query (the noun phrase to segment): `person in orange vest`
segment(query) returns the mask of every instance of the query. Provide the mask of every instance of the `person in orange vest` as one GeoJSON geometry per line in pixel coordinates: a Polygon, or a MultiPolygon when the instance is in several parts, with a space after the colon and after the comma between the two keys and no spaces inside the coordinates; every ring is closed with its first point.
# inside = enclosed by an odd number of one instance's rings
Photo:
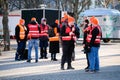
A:
{"type": "Polygon", "coordinates": [[[31,20],[29,24],[28,25],[28,36],[29,40],[28,45],[28,60],[26,61],[30,63],[31,61],[31,54],[32,48],[34,45],[35,51],[35,61],[37,64],[38,60],[38,53],[39,43],[40,29],[39,24],[37,22],[35,17],[31,18],[31,20]]]}
{"type": "Polygon", "coordinates": [[[51,60],[56,61],[57,61],[56,57],[56,53],[59,53],[59,33],[60,31],[58,27],[59,21],[57,20],[55,20],[55,23],[50,26],[49,33],[49,43],[50,41],[49,46],[49,53],[51,53],[51,60]]]}
{"type": "Polygon", "coordinates": [[[27,29],[24,24],[25,24],[25,20],[24,19],[20,19],[19,21],[19,25],[18,23],[15,29],[15,35],[17,43],[17,51],[15,57],[16,62],[18,60],[23,60],[24,51],[26,47],[27,35],[27,29]]]}
{"type": "Polygon", "coordinates": [[[40,48],[40,55],[41,55],[40,59],[44,59],[42,58],[47,59],[48,59],[47,54],[48,41],[49,41],[48,37],[48,33],[49,25],[45,22],[47,22],[46,19],[47,18],[42,18],[41,21],[40,27],[41,31],[40,36],[40,46],[39,44],[40,48]]]}
{"type": "Polygon", "coordinates": [[[66,61],[68,65],[67,68],[68,69],[74,69],[71,64],[72,53],[74,49],[74,43],[76,39],[76,33],[75,24],[74,26],[75,19],[73,17],[69,16],[68,21],[68,25],[67,26],[63,25],[60,34],[61,32],[62,40],[62,46],[63,50],[62,48],[63,52],[61,62],[61,70],[64,70],[64,65],[66,61]]]}
{"type": "Polygon", "coordinates": [[[89,64],[89,70],[87,72],[93,73],[97,71],[99,71],[99,58],[98,53],[100,46],[101,39],[102,33],[101,29],[99,25],[98,19],[94,17],[93,17],[91,18],[90,19],[90,23],[92,24],[92,28],[90,30],[89,34],[87,36],[86,40],[89,45],[89,47],[88,45],[89,51],[88,56],[90,66],[89,64]]]}
{"type": "Polygon", "coordinates": [[[64,16],[61,20],[60,29],[62,29],[62,26],[67,26],[68,24],[68,19],[69,15],[68,14],[64,14],[64,16]]]}

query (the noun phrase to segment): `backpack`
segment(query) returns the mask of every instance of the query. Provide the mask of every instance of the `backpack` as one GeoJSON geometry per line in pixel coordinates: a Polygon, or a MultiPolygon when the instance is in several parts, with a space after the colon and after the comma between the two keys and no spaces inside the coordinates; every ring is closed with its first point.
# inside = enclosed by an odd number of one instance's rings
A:
{"type": "Polygon", "coordinates": [[[75,25],[75,29],[76,37],[79,38],[80,36],[80,30],[78,26],[77,25],[76,23],[75,25]]]}

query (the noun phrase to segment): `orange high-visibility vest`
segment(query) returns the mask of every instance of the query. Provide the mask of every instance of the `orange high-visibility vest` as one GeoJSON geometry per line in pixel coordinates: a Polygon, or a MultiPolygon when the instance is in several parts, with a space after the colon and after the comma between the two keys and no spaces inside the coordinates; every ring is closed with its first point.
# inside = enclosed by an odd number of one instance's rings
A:
{"type": "Polygon", "coordinates": [[[25,37],[25,29],[26,27],[19,24],[16,26],[19,26],[20,30],[19,35],[20,39],[24,39],[25,37]]]}
{"type": "Polygon", "coordinates": [[[101,41],[101,35],[102,35],[101,31],[100,26],[97,26],[91,29],[89,34],[88,34],[86,39],[88,43],[90,43],[92,36],[92,31],[95,30],[93,29],[97,27],[99,30],[99,34],[97,35],[94,43],[100,43],[101,41]]]}
{"type": "Polygon", "coordinates": [[[57,32],[57,28],[54,28],[54,32],[56,36],[52,37],[49,38],[49,41],[59,41],[59,36],[57,32]]]}

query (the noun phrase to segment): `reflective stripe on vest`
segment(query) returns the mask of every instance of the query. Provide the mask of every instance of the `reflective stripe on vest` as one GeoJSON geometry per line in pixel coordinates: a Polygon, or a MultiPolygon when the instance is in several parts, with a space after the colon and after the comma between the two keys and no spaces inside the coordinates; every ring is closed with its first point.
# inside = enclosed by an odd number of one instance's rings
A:
{"type": "Polygon", "coordinates": [[[62,39],[64,41],[68,41],[72,39],[72,37],[70,36],[63,36],[62,39]]]}
{"type": "Polygon", "coordinates": [[[54,28],[54,32],[56,36],[52,37],[49,37],[49,41],[59,41],[59,36],[57,35],[58,33],[57,32],[57,28],[54,28]]]}
{"type": "Polygon", "coordinates": [[[19,24],[18,25],[20,29],[19,35],[20,39],[24,39],[25,37],[25,26],[23,26],[19,24]]]}
{"type": "Polygon", "coordinates": [[[30,24],[28,24],[29,30],[29,34],[28,35],[31,39],[31,37],[34,38],[39,38],[39,35],[38,24],[34,25],[30,24]]]}
{"type": "Polygon", "coordinates": [[[41,23],[40,27],[41,33],[40,32],[40,37],[44,36],[48,36],[48,27],[49,26],[45,25],[44,29],[41,23]]]}
{"type": "MultiPolygon", "coordinates": [[[[97,28],[99,29],[99,34],[97,35],[94,43],[100,43],[101,39],[100,41],[101,37],[101,30],[99,26],[97,28]]],[[[91,30],[90,29],[90,33],[88,34],[86,39],[88,43],[90,43],[92,36],[92,32],[94,29],[95,28],[97,27],[95,27],[91,30]]]]}
{"type": "Polygon", "coordinates": [[[50,36],[49,41],[59,41],[59,37],[57,36],[53,37],[51,37],[50,36]]]}
{"type": "MultiPolygon", "coordinates": [[[[76,40],[76,36],[62,36],[62,40],[65,41],[76,40]]],[[[71,28],[69,27],[67,27],[65,31],[65,33],[70,33],[71,32],[71,28]]],[[[75,28],[74,26],[73,28],[75,28]]]]}

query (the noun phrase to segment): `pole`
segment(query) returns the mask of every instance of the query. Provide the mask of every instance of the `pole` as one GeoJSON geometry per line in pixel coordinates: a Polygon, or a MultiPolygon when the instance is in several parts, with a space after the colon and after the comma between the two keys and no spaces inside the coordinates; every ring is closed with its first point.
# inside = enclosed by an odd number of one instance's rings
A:
{"type": "MultiPolygon", "coordinates": [[[[60,17],[60,0],[58,0],[58,19],[60,23],[61,18],[60,17]]],[[[57,24],[59,25],[61,23],[57,24]]]]}
{"type": "Polygon", "coordinates": [[[45,18],[45,6],[43,9],[43,18],[45,18]]]}

